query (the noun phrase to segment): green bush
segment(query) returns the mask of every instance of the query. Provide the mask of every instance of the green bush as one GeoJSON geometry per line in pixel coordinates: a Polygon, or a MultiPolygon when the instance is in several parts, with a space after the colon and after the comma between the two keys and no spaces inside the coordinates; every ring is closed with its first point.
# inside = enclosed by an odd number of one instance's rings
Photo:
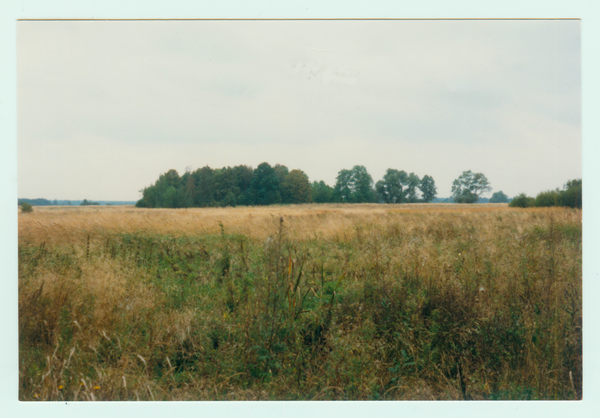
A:
{"type": "Polygon", "coordinates": [[[21,212],[24,213],[29,213],[33,211],[33,207],[28,203],[26,202],[21,205],[21,212]]]}
{"type": "Polygon", "coordinates": [[[524,208],[531,207],[535,206],[535,199],[531,197],[526,196],[525,193],[522,193],[517,196],[509,203],[509,207],[519,207],[524,208]]]}

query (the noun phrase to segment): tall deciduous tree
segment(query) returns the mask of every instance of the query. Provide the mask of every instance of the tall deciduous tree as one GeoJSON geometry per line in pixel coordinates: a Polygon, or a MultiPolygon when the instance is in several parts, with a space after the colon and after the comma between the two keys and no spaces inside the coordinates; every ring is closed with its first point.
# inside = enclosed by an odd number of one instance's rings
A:
{"type": "Polygon", "coordinates": [[[408,176],[406,183],[406,198],[405,196],[406,201],[410,203],[414,203],[418,201],[417,190],[421,182],[418,176],[411,172],[408,176]]]}
{"type": "Polygon", "coordinates": [[[290,203],[294,204],[305,203],[310,203],[312,200],[311,186],[307,175],[303,171],[295,169],[295,170],[290,171],[281,185],[281,194],[283,203],[290,203]]]}
{"type": "Polygon", "coordinates": [[[376,185],[376,189],[379,200],[385,203],[402,203],[404,200],[404,186],[407,182],[408,176],[405,171],[399,171],[395,169],[388,169],[382,180],[378,181],[376,185]]]}
{"type": "Polygon", "coordinates": [[[312,190],[312,201],[316,203],[330,203],[334,201],[334,189],[321,180],[320,182],[314,181],[311,186],[312,190]]]}
{"type": "Polygon", "coordinates": [[[237,203],[237,197],[239,194],[239,190],[236,185],[236,180],[233,168],[229,167],[224,167],[221,169],[215,170],[215,198],[220,206],[235,206],[237,203]]]}
{"type": "Polygon", "coordinates": [[[338,174],[336,183],[334,190],[335,200],[344,203],[368,203],[376,201],[372,178],[364,166],[360,166],[356,165],[350,170],[343,169],[338,174]]]}
{"type": "Polygon", "coordinates": [[[237,197],[237,203],[240,205],[253,205],[253,198],[251,189],[251,185],[253,177],[253,168],[245,165],[240,165],[233,168],[235,175],[236,185],[239,190],[239,194],[237,197]]]}
{"type": "Polygon", "coordinates": [[[284,183],[289,173],[289,169],[284,165],[278,164],[272,167],[279,180],[280,187],[284,183]]]}
{"type": "Polygon", "coordinates": [[[453,183],[452,190],[453,198],[456,203],[476,203],[482,193],[491,191],[492,189],[485,175],[481,173],[474,173],[470,170],[463,172],[453,183]]]}
{"type": "Polygon", "coordinates": [[[206,166],[195,171],[191,176],[194,180],[195,185],[194,198],[195,206],[200,207],[216,206],[215,197],[215,174],[213,169],[208,166],[206,166]]]}
{"type": "Polygon", "coordinates": [[[489,203],[507,203],[508,201],[508,197],[504,192],[500,191],[498,191],[493,194],[489,201],[489,203]]]}
{"type": "Polygon", "coordinates": [[[434,180],[430,175],[425,175],[421,180],[419,187],[421,192],[423,201],[427,202],[431,202],[436,196],[437,192],[437,188],[435,184],[434,180]]]}
{"type": "Polygon", "coordinates": [[[274,169],[267,163],[263,161],[254,171],[254,175],[252,180],[251,187],[254,203],[257,205],[268,205],[277,203],[281,203],[280,186],[278,177],[274,169]]]}

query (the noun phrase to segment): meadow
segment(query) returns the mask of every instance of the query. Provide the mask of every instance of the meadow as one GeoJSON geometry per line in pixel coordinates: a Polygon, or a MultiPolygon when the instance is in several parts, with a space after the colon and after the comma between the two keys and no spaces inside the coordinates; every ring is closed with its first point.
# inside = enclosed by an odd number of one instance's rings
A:
{"type": "Polygon", "coordinates": [[[576,208],[510,208],[505,204],[459,204],[345,205],[324,204],[234,208],[144,209],[129,207],[35,207],[32,213],[19,213],[19,399],[23,401],[250,400],[501,400],[582,399],[582,211],[576,208]]]}

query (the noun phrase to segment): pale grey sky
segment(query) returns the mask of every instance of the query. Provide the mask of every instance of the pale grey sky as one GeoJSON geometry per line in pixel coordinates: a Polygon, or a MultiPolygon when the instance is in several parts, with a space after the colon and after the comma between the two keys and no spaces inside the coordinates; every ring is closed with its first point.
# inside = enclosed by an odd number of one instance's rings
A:
{"type": "Polygon", "coordinates": [[[30,198],[116,200],[138,200],[139,190],[153,183],[161,173],[173,168],[183,174],[186,168],[257,165],[264,161],[304,170],[311,180],[323,180],[333,187],[338,170],[365,165],[376,183],[389,167],[434,177],[440,198],[449,196],[452,181],[466,170],[485,173],[495,191],[502,190],[511,197],[523,191],[531,195],[561,186],[569,179],[582,178],[580,21],[573,20],[413,20],[387,21],[113,21],[23,21],[17,23],[18,162],[18,196],[30,198]]]}

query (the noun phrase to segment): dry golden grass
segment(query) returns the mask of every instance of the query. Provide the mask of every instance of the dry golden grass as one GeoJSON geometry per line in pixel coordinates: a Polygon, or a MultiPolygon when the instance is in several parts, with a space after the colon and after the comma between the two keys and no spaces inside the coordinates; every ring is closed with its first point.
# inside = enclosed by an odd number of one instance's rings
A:
{"type": "Polygon", "coordinates": [[[434,224],[441,222],[459,222],[466,217],[471,220],[475,217],[482,220],[481,227],[489,227],[489,222],[482,222],[489,217],[506,215],[507,219],[531,220],[542,219],[538,214],[553,212],[559,217],[567,219],[579,216],[581,212],[552,208],[511,209],[505,204],[460,205],[456,204],[424,204],[378,205],[374,204],[342,205],[304,205],[222,208],[165,209],[141,209],[129,206],[77,207],[36,207],[33,213],[19,214],[19,240],[31,243],[50,242],[54,243],[79,241],[91,234],[122,233],[142,232],[174,236],[219,233],[220,229],[219,223],[223,224],[228,233],[239,233],[253,238],[266,239],[273,231],[280,217],[284,218],[286,227],[291,235],[300,239],[311,238],[316,234],[326,239],[335,237],[346,239],[360,226],[374,226],[385,227],[399,223],[407,228],[434,224]]]}
{"type": "Polygon", "coordinates": [[[463,205],[452,204],[374,205],[364,204],[188,209],[140,209],[132,207],[36,207],[32,213],[19,215],[20,400],[67,400],[335,399],[450,399],[491,397],[517,399],[525,397],[574,399],[581,396],[581,210],[558,208],[512,209],[503,204],[463,205]],[[333,313],[322,349],[306,342],[307,331],[324,322],[328,312],[333,313]],[[304,294],[310,299],[300,316],[288,315],[304,294]],[[267,237],[276,239],[279,231],[284,243],[277,248],[264,243],[267,237]],[[291,294],[295,277],[300,284],[297,294],[291,294]],[[455,369],[459,358],[466,377],[455,369]],[[335,304],[332,294],[341,295],[335,304]]]}

